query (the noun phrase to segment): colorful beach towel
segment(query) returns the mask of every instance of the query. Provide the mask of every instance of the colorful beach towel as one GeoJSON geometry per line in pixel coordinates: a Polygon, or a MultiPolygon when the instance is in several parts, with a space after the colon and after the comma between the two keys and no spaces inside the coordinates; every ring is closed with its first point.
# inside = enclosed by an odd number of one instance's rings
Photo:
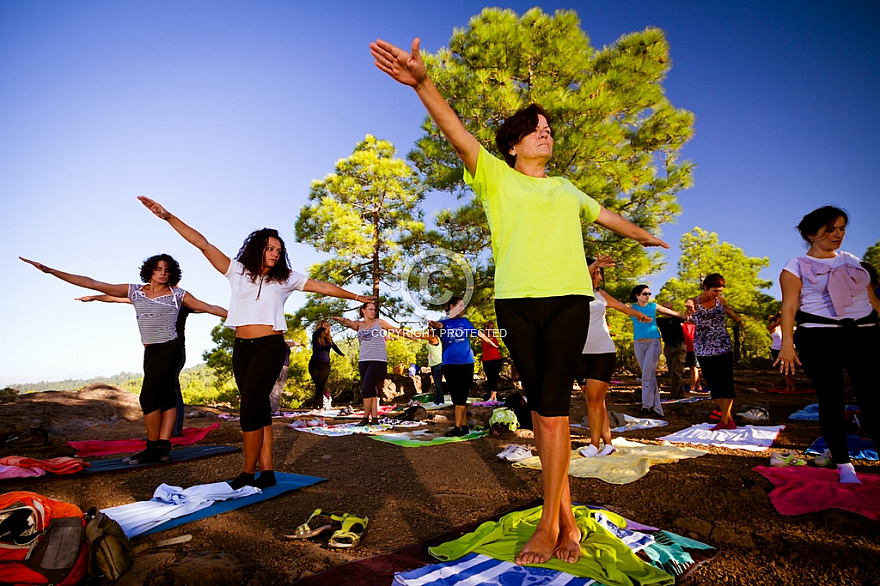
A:
{"type": "Polygon", "coordinates": [[[861,483],[852,483],[840,484],[838,470],[805,466],[789,467],[776,467],[758,466],[753,469],[769,480],[775,487],[768,495],[773,506],[780,514],[790,516],[811,513],[833,508],[849,511],[863,516],[874,521],[880,521],[880,474],[858,473],[861,483]]]}
{"type": "Polygon", "coordinates": [[[436,431],[426,429],[408,432],[390,433],[379,435],[370,435],[372,439],[405,447],[420,447],[440,445],[450,443],[473,440],[487,435],[488,431],[484,430],[475,430],[464,436],[458,437],[446,437],[442,434],[448,430],[436,431]]]}
{"type": "MultiPolygon", "coordinates": [[[[572,451],[569,475],[582,478],[597,478],[608,483],[621,485],[631,483],[646,475],[652,465],[671,463],[684,459],[699,457],[707,453],[703,450],[676,446],[669,444],[662,445],[646,444],[629,441],[623,438],[614,438],[612,444],[615,448],[615,452],[607,456],[599,457],[582,457],[578,451],[572,451]]],[[[536,456],[513,464],[514,467],[541,469],[540,458],[536,456]]]]}
{"type": "Polygon", "coordinates": [[[781,431],[785,429],[785,425],[773,426],[758,426],[748,425],[730,430],[724,430],[712,431],[713,423],[701,423],[658,439],[672,442],[705,445],[711,445],[733,449],[739,449],[758,452],[769,449],[781,431]]]}
{"type": "MultiPolygon", "coordinates": [[[[96,456],[127,453],[135,453],[145,449],[146,443],[145,439],[130,439],[126,440],[90,440],[69,442],[66,444],[77,450],[77,457],[96,456]]],[[[219,427],[219,423],[215,423],[209,426],[201,428],[191,427],[183,429],[181,437],[171,438],[172,446],[184,446],[194,444],[204,439],[209,432],[219,427]]]]}
{"type": "MultiPolygon", "coordinates": [[[[855,435],[847,435],[847,446],[850,458],[860,460],[878,461],[878,454],[872,441],[868,438],[861,438],[855,435]]],[[[823,437],[819,437],[804,453],[814,455],[822,454],[827,448],[827,444],[823,437]]]]}

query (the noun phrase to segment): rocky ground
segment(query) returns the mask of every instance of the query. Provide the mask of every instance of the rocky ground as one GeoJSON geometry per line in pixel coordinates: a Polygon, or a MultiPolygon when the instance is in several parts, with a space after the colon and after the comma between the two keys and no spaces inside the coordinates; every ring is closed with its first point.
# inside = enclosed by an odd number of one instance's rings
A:
{"type": "MultiPolygon", "coordinates": [[[[281,497],[136,540],[136,563],[119,585],[195,584],[288,584],[350,560],[386,553],[427,539],[462,524],[482,520],[541,496],[540,471],[513,468],[495,457],[509,441],[490,438],[426,448],[402,448],[358,435],[332,439],[301,433],[285,427],[290,420],[275,420],[276,467],[280,470],[324,477],[327,481],[281,497]],[[370,516],[369,526],[360,547],[345,552],[326,549],[326,540],[296,541],[285,538],[317,508],[370,516]],[[159,547],[158,541],[191,534],[186,543],[159,547]]],[[[621,487],[592,479],[570,479],[574,500],[606,506],[632,519],[694,537],[720,548],[719,558],[699,568],[688,580],[688,584],[758,584],[801,585],[880,584],[880,532],[877,524],[857,515],[835,510],[797,517],[784,517],[775,512],[766,495],[773,487],[751,467],[768,463],[769,454],[710,448],[707,456],[654,467],[645,478],[621,487]]],[[[0,449],[0,456],[19,454],[37,458],[73,454],[64,444],[67,440],[131,438],[144,434],[136,396],[115,389],[99,388],[78,392],[51,392],[0,399],[1,431],[41,426],[50,430],[50,444],[44,448],[0,449]]],[[[31,490],[87,508],[112,506],[149,498],[160,482],[181,486],[232,479],[240,470],[242,455],[238,453],[157,468],[43,482],[22,481],[3,490],[31,490]]],[[[738,405],[767,405],[773,422],[787,425],[774,449],[804,450],[819,434],[818,423],[788,420],[791,413],[815,400],[815,394],[779,395],[764,392],[781,381],[769,373],[741,369],[737,373],[738,405]]],[[[625,433],[628,439],[648,440],[705,420],[714,406],[705,401],[667,406],[669,427],[625,433]]],[[[207,442],[242,446],[238,423],[217,419],[220,410],[204,407],[189,408],[188,426],[222,422],[207,438],[207,442]]],[[[636,414],[639,408],[638,381],[623,375],[608,397],[609,410],[636,414]]],[[[579,394],[573,399],[572,422],[581,421],[587,411],[579,394]]],[[[515,442],[534,445],[530,432],[519,431],[515,442]]],[[[472,419],[488,419],[489,409],[471,408],[472,419]]],[[[856,470],[872,473],[880,471],[878,464],[860,463],[856,470]]],[[[587,444],[585,435],[574,435],[574,447],[587,444]]]]}

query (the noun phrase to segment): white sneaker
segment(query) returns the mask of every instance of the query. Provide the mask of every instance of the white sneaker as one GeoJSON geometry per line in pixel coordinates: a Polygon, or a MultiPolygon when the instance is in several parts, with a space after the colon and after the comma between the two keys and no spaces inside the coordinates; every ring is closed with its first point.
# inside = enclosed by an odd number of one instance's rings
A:
{"type": "Polygon", "coordinates": [[[514,444],[509,444],[503,451],[497,454],[497,457],[501,459],[506,459],[506,456],[512,452],[517,446],[514,444]]]}
{"type": "Polygon", "coordinates": [[[530,449],[523,446],[517,446],[504,458],[510,462],[519,462],[529,458],[534,457],[530,449]]]}
{"type": "Polygon", "coordinates": [[[579,454],[584,457],[596,457],[599,453],[599,449],[592,444],[579,450],[579,454]]]}

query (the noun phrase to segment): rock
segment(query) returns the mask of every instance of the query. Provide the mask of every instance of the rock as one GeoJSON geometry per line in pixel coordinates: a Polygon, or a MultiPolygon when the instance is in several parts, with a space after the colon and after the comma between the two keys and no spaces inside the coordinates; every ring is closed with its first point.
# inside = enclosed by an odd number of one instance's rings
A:
{"type": "Polygon", "coordinates": [[[720,544],[746,549],[754,549],[755,545],[750,535],[746,532],[738,531],[733,527],[719,523],[713,528],[709,537],[716,542],[720,544]]]}
{"type": "Polygon", "coordinates": [[[177,556],[176,554],[169,552],[163,552],[136,556],[135,555],[132,566],[116,583],[117,586],[143,586],[151,583],[154,576],[158,575],[163,569],[173,563],[177,556]]]}
{"type": "Polygon", "coordinates": [[[209,583],[213,586],[238,586],[243,583],[244,569],[240,561],[232,555],[224,552],[203,551],[190,553],[178,562],[165,569],[164,576],[166,586],[198,586],[209,583]]]}
{"type": "Polygon", "coordinates": [[[712,531],[713,527],[711,523],[703,520],[692,517],[677,518],[674,524],[676,527],[689,532],[695,534],[699,537],[704,538],[708,537],[712,531]]]}

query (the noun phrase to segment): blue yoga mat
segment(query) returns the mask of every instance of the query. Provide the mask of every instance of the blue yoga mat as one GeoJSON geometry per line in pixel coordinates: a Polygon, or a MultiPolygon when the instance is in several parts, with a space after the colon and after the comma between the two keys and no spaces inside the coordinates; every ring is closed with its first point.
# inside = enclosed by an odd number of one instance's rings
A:
{"type": "MultiPolygon", "coordinates": [[[[847,435],[847,448],[851,459],[878,461],[878,454],[872,441],[867,438],[860,438],[854,435],[847,435]]],[[[827,449],[827,445],[823,437],[819,437],[804,453],[814,455],[822,454],[827,449]]]]}
{"type": "Polygon", "coordinates": [[[304,475],[279,472],[275,471],[277,483],[275,486],[263,489],[261,493],[238,499],[216,502],[211,506],[187,515],[170,520],[138,536],[139,537],[152,534],[216,515],[244,507],[276,497],[288,492],[316,484],[326,479],[304,475]]]}

